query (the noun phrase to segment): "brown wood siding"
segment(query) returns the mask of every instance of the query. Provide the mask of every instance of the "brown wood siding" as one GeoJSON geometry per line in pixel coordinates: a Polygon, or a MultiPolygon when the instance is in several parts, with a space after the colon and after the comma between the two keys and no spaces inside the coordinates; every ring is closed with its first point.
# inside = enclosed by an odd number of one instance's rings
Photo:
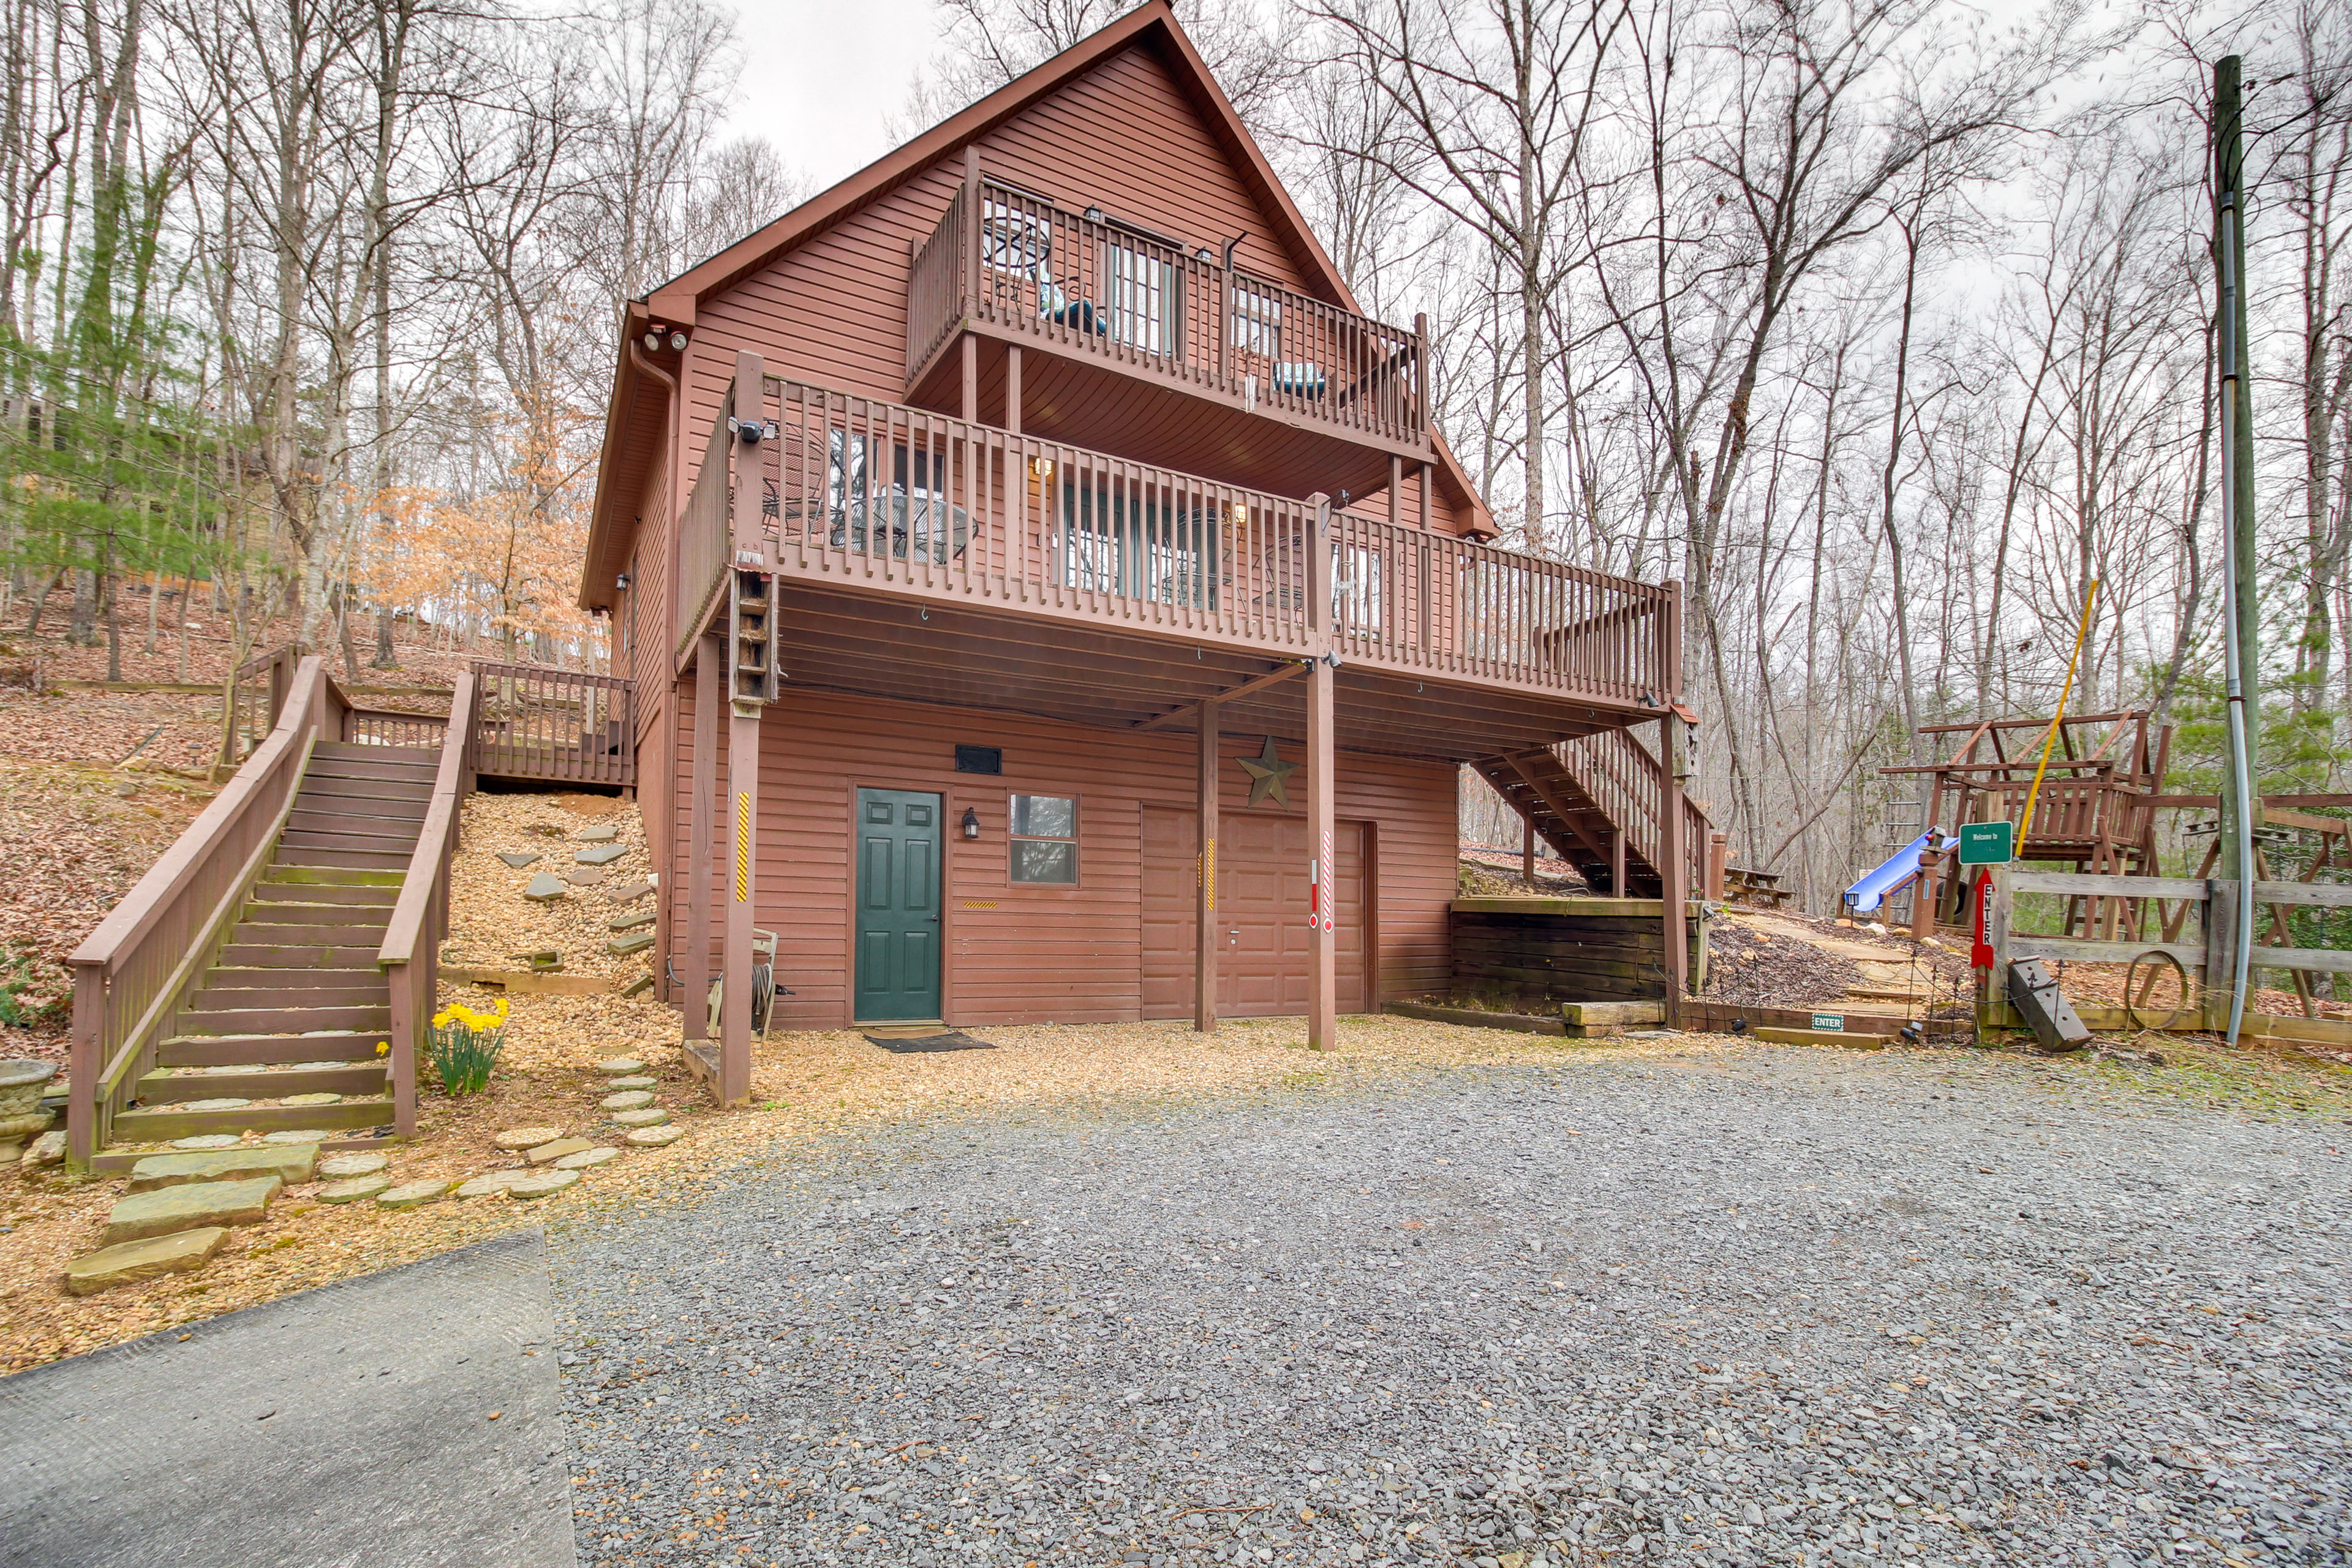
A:
{"type": "MultiPolygon", "coordinates": [[[[1099,730],[1011,714],[794,691],[766,711],[762,732],[757,925],[780,932],[780,982],[796,994],[778,1000],[778,1028],[837,1028],[850,1023],[853,802],[860,786],[941,793],[949,831],[944,895],[943,1016],[953,1024],[1123,1021],[1143,1016],[1143,808],[1191,811],[1193,802],[1192,739],[1099,730]],[[1012,793],[1075,795],[1080,802],[1080,883],[1073,889],[1013,885],[1008,879],[1007,800],[1012,793]],[[1003,749],[1003,776],[955,773],[952,749],[958,742],[1003,749]],[[954,830],[968,805],[979,814],[981,839],[967,842],[954,830]]],[[[1444,765],[1342,752],[1336,805],[1340,817],[1370,825],[1362,858],[1377,868],[1377,972],[1384,997],[1417,995],[1444,988],[1448,961],[1446,913],[1454,890],[1455,771],[1444,765]]],[[[679,782],[668,808],[674,868],[661,895],[677,930],[684,932],[692,697],[690,681],[679,688],[669,776],[679,782]]],[[[1232,759],[1258,752],[1261,736],[1226,735],[1220,774],[1228,842],[1246,840],[1249,818],[1286,815],[1246,805],[1248,781],[1232,759]]],[[[1235,1016],[1283,1009],[1241,1005],[1235,1016]]]]}
{"type": "MultiPolygon", "coordinates": [[[[1200,115],[1155,54],[1132,47],[991,132],[979,145],[982,164],[992,174],[1080,209],[1092,205],[1195,246],[1218,249],[1231,235],[1248,234],[1235,263],[1269,281],[1305,290],[1309,286],[1296,259],[1273,249],[1263,237],[1276,227],[1253,199],[1200,115]]],[[[952,197],[961,173],[960,160],[933,167],[702,305],[689,357],[688,432],[707,429],[721,402],[738,349],[762,353],[769,372],[893,401],[904,393],[908,246],[929,238],[952,197]]],[[[699,453],[688,450],[689,484],[699,453]]]]}
{"type": "MultiPolygon", "coordinates": [[[[662,691],[669,686],[673,642],[668,593],[672,533],[667,438],[663,439],[661,454],[650,467],[640,500],[634,548],[635,571],[625,609],[633,616],[629,675],[637,681],[640,691],[662,691]]],[[[640,709],[641,734],[651,721],[646,704],[640,709]]]]}

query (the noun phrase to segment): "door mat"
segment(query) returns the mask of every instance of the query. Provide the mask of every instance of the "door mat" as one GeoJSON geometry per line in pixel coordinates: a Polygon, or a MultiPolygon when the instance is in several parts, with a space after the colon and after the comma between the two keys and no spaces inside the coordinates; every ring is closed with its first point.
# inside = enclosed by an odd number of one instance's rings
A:
{"type": "Polygon", "coordinates": [[[912,1037],[895,1037],[871,1034],[865,1036],[871,1043],[895,1053],[937,1052],[967,1049],[996,1049],[992,1043],[973,1037],[959,1030],[951,1030],[941,1034],[912,1037]]]}

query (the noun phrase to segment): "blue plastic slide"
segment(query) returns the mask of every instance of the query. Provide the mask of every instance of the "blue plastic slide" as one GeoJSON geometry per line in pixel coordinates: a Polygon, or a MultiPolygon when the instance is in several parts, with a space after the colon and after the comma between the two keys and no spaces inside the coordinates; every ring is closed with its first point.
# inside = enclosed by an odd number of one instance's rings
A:
{"type": "Polygon", "coordinates": [[[1922,854],[1941,848],[1944,836],[1932,827],[1854,883],[1843,895],[1843,901],[1857,914],[1866,914],[1881,909],[1885,898],[1918,875],[1922,854]]]}

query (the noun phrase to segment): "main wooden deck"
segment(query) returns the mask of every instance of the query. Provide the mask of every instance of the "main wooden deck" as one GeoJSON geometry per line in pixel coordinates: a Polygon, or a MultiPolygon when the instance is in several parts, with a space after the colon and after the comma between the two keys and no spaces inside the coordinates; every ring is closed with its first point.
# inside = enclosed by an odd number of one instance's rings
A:
{"type": "Polygon", "coordinates": [[[673,652],[679,670],[726,598],[729,566],[913,605],[942,605],[1097,630],[1215,651],[1296,658],[1328,650],[1350,664],[1421,681],[1523,693],[1642,717],[1673,700],[1666,674],[1675,620],[1671,585],[1642,584],[1329,507],[1327,501],[1249,489],[911,407],[764,377],[760,414],[717,419],[684,522],[673,652]],[[731,519],[733,488],[754,476],[761,490],[757,540],[731,519]],[[763,437],[746,443],[740,432],[756,421],[763,437]]]}

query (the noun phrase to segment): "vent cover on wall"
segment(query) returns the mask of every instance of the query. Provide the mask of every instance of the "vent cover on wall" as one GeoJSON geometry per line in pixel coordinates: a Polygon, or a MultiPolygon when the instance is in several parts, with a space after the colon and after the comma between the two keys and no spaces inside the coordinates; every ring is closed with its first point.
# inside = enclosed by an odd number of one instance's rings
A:
{"type": "Polygon", "coordinates": [[[1002,749],[963,744],[955,746],[955,771],[961,773],[995,775],[1002,773],[1002,749]]]}

